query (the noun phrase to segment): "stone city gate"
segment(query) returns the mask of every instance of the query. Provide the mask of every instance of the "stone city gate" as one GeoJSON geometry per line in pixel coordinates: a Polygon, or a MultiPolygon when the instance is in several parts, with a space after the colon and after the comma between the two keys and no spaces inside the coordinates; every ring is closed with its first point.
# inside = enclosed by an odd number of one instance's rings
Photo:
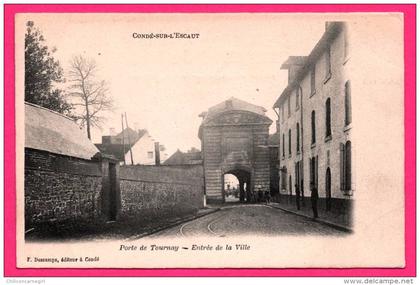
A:
{"type": "Polygon", "coordinates": [[[233,97],[208,109],[209,110],[199,115],[203,118],[199,131],[199,138],[201,139],[206,193],[206,199],[208,203],[216,203],[225,202],[225,198],[223,189],[224,185],[224,174],[232,174],[236,176],[239,182],[240,190],[240,201],[252,201],[252,196],[255,191],[269,191],[270,181],[269,156],[269,150],[267,144],[269,133],[269,127],[272,122],[265,114],[266,110],[262,107],[254,105],[233,97]]]}

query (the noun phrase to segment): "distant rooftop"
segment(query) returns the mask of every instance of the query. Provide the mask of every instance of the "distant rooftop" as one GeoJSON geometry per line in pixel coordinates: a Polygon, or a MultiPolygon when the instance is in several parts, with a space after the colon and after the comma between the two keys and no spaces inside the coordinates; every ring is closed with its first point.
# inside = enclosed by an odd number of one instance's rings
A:
{"type": "Polygon", "coordinates": [[[264,116],[267,111],[264,107],[258,106],[236,98],[232,97],[214,106],[209,108],[207,112],[204,112],[200,114],[201,117],[205,117],[203,122],[207,121],[213,118],[217,115],[226,111],[234,110],[245,111],[246,111],[258,114],[264,116]]]}
{"type": "Polygon", "coordinates": [[[191,165],[202,164],[202,160],[201,153],[200,151],[196,152],[190,152],[186,153],[182,152],[178,149],[175,153],[165,160],[164,165],[191,165]]]}
{"type": "Polygon", "coordinates": [[[128,153],[131,147],[135,145],[144,135],[148,134],[148,131],[145,129],[140,129],[136,131],[130,128],[126,128],[115,136],[103,136],[102,143],[98,144],[95,144],[96,146],[102,153],[113,156],[120,161],[124,161],[124,156],[128,153]],[[108,139],[106,143],[104,140],[104,137],[108,139]],[[124,144],[122,143],[124,140],[124,144]]]}

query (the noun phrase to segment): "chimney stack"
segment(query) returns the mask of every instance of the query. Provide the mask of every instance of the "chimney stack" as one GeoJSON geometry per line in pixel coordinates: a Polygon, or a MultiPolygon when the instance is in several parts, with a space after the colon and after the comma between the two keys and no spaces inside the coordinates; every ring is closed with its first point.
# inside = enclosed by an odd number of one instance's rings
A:
{"type": "Polygon", "coordinates": [[[155,142],[154,144],[155,152],[155,165],[160,165],[160,149],[159,142],[155,142]]]}
{"type": "Polygon", "coordinates": [[[289,58],[282,64],[281,69],[287,69],[288,71],[288,84],[290,84],[295,78],[299,70],[304,66],[305,62],[306,62],[307,56],[289,56],[289,58]]]}

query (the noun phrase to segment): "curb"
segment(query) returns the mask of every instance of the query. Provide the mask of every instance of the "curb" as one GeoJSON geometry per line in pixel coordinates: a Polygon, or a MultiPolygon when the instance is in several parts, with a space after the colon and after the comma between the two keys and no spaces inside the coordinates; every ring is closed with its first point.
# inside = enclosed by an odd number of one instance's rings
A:
{"type": "Polygon", "coordinates": [[[210,211],[206,213],[201,214],[191,217],[187,217],[183,219],[178,220],[171,224],[155,228],[147,232],[130,237],[124,240],[128,241],[142,238],[153,234],[162,231],[179,225],[208,215],[216,212],[220,210],[220,208],[215,208],[210,211]]]}
{"type": "Polygon", "coordinates": [[[321,219],[318,218],[316,219],[313,218],[304,214],[299,213],[289,210],[286,209],[279,206],[267,205],[268,206],[272,208],[281,210],[288,213],[300,216],[315,222],[326,225],[335,229],[345,232],[349,233],[353,233],[353,229],[340,225],[321,219]]]}

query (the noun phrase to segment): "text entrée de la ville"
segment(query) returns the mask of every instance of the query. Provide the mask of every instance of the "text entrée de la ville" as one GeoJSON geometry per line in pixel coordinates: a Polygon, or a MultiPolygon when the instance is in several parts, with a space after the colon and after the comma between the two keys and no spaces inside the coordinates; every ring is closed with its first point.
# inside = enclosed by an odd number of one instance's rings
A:
{"type": "Polygon", "coordinates": [[[119,250],[122,251],[142,251],[161,252],[165,251],[167,252],[190,251],[203,251],[201,252],[208,251],[206,252],[215,251],[247,251],[251,250],[251,246],[247,244],[219,244],[215,245],[205,244],[193,244],[188,246],[168,245],[161,245],[155,244],[147,245],[121,244],[119,250]]]}

